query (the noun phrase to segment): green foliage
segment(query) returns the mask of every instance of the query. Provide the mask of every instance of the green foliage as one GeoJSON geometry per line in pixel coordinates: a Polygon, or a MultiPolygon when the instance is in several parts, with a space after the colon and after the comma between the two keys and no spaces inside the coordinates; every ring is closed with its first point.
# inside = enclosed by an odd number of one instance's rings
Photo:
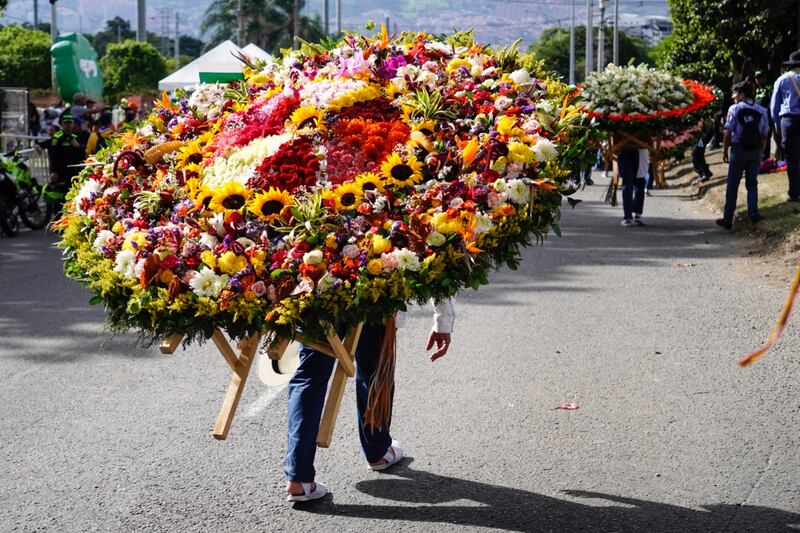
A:
{"type": "Polygon", "coordinates": [[[112,96],[139,91],[153,91],[157,89],[158,81],[166,76],[167,71],[165,59],[152,44],[129,40],[119,43],[115,43],[108,46],[106,55],[100,61],[107,93],[112,96]]]}
{"type": "Polygon", "coordinates": [[[18,25],[13,25],[0,29],[0,85],[7,86],[37,88],[43,89],[51,86],[50,36],[45,32],[24,28],[18,25]]]}
{"type": "Polygon", "coordinates": [[[97,32],[91,39],[92,44],[99,57],[105,55],[108,44],[120,42],[127,39],[134,39],[136,35],[132,29],[129,21],[118,16],[110,20],[107,20],[105,28],[101,31],[97,32]]]}
{"type": "MultiPolygon", "coordinates": [[[[266,51],[275,54],[282,48],[292,48],[294,22],[293,15],[294,0],[244,0],[245,24],[245,41],[257,45],[266,51]]],[[[237,35],[236,0],[213,0],[205,11],[200,30],[211,37],[206,47],[211,47],[227,39],[236,41],[237,35]]],[[[319,42],[325,34],[319,16],[311,17],[301,15],[299,19],[299,37],[309,42],[319,42]]],[[[302,12],[306,0],[299,0],[298,10],[302,12]]]]}
{"type": "MultiPolygon", "coordinates": [[[[549,28],[544,30],[539,40],[530,46],[529,51],[535,54],[544,64],[547,69],[565,79],[569,79],[569,29],[559,28],[549,28]]],[[[623,32],[619,32],[619,63],[624,65],[631,63],[638,64],[643,63],[651,65],[652,61],[648,53],[648,48],[646,44],[641,38],[629,35],[623,32]]],[[[576,26],[575,31],[575,59],[576,63],[575,72],[576,83],[583,82],[585,69],[585,50],[586,26],[576,26]]],[[[595,60],[595,64],[610,64],[612,52],[611,32],[606,32],[605,60],[599,62],[595,60]]],[[[594,28],[594,53],[596,56],[596,49],[598,30],[594,28]]]]}
{"type": "Polygon", "coordinates": [[[170,74],[176,71],[191,62],[194,59],[188,55],[180,54],[180,65],[176,61],[174,57],[169,57],[165,59],[165,62],[167,73],[170,74]]]}
{"type": "Polygon", "coordinates": [[[667,45],[668,51],[665,66],[684,76],[700,80],[710,80],[722,88],[728,88],[733,81],[741,79],[759,69],[770,71],[775,78],[779,72],[780,63],[796,48],[798,9],[797,0],[669,0],[670,12],[674,23],[673,40],[667,45]]]}

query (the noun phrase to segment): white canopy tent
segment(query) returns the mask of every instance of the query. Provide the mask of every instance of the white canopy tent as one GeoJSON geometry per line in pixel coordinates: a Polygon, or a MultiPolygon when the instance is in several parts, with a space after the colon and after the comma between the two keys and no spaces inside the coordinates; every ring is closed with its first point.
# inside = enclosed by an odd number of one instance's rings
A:
{"type": "MultiPolygon", "coordinates": [[[[185,66],[160,81],[157,88],[162,91],[170,91],[180,88],[192,87],[199,84],[199,72],[241,72],[242,63],[235,58],[233,54],[243,52],[247,55],[255,56],[254,52],[245,52],[230,40],[226,40],[185,66]]],[[[270,56],[258,47],[250,44],[265,55],[270,56]]]]}
{"type": "Polygon", "coordinates": [[[273,56],[267,52],[262,49],[254,43],[249,43],[251,44],[246,45],[242,50],[246,55],[254,59],[260,59],[268,62],[272,60],[273,56]]]}

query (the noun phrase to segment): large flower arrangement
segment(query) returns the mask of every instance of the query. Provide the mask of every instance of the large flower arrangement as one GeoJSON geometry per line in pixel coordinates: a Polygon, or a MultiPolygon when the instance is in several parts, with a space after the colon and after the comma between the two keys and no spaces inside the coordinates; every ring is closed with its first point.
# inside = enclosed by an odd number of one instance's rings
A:
{"type": "Polygon", "coordinates": [[[716,98],[710,88],[690,80],[684,80],[667,73],[644,65],[634,66],[618,66],[610,65],[604,71],[591,74],[580,91],[580,96],[586,105],[585,111],[607,130],[661,130],[665,128],[678,129],[696,124],[708,107],[716,98]]]}
{"type": "Polygon", "coordinates": [[[494,52],[461,32],[442,41],[425,34],[404,34],[393,40],[385,33],[373,39],[352,35],[327,48],[308,44],[272,63],[247,66],[245,82],[227,87],[208,85],[175,100],[164,97],[143,126],[121,138],[84,171],[68,197],[65,213],[56,226],[63,234],[66,273],[94,291],[93,303],[105,303],[113,328],[137,328],[152,340],[179,330],[190,339],[208,338],[216,327],[239,339],[266,329],[291,338],[297,328],[319,337],[327,324],[348,324],[393,314],[411,302],[454,295],[459,289],[488,283],[489,269],[519,263],[519,249],[557,228],[561,197],[576,186],[571,177],[591,153],[592,130],[563,84],[533,80],[524,66],[526,57],[509,48],[494,52]]]}

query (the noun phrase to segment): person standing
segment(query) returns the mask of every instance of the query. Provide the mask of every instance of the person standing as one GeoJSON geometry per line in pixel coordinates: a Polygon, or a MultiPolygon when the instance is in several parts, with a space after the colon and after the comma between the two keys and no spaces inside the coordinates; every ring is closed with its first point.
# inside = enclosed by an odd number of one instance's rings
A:
{"type": "Polygon", "coordinates": [[[650,167],[649,156],[649,150],[645,148],[622,148],[617,155],[618,170],[622,183],[623,220],[621,226],[630,227],[634,225],[644,225],[642,217],[646,187],[646,181],[650,167]]]}
{"type": "MultiPolygon", "coordinates": [[[[315,480],[314,460],[316,452],[316,439],[320,424],[328,382],[334,367],[335,359],[304,345],[300,352],[300,365],[288,385],[288,444],[284,467],[287,483],[286,488],[287,502],[301,502],[322,498],[327,492],[327,486],[315,480]]],[[[364,415],[368,406],[369,390],[373,375],[378,367],[383,339],[386,333],[386,326],[382,323],[365,323],[356,350],[356,391],[358,418],[357,423],[361,445],[369,468],[373,470],[384,470],[400,461],[403,456],[402,445],[391,437],[390,430],[391,420],[386,421],[383,427],[377,428],[365,423],[364,415]]],[[[455,313],[451,300],[445,300],[434,306],[434,324],[429,336],[427,350],[436,347],[430,358],[433,362],[446,354],[450,345],[455,313]]]]}
{"type": "Polygon", "coordinates": [[[800,81],[797,76],[800,71],[800,49],[790,54],[789,60],[782,64],[786,71],[775,83],[771,100],[770,109],[776,129],[780,136],[780,146],[787,163],[787,175],[789,184],[788,197],[790,202],[800,202],[800,81]]]}
{"type": "MultiPolygon", "coordinates": [[[[756,89],[755,97],[756,103],[766,109],[770,108],[772,92],[772,87],[767,84],[767,77],[765,71],[757,70],[754,77],[756,89]]],[[[762,159],[765,160],[771,158],[771,149],[770,142],[775,128],[774,121],[768,112],[768,140],[763,153],[762,159]]]]}
{"type": "Polygon", "coordinates": [[[723,161],[728,164],[726,196],[723,218],[716,220],[717,225],[729,230],[732,226],[739,186],[744,172],[747,192],[747,203],[748,215],[752,223],[758,223],[762,218],[758,210],[758,173],[764,146],[768,139],[768,127],[767,110],[755,102],[755,87],[747,82],[740,82],[733,86],[732,95],[735,103],[728,110],[723,136],[723,161]]]}

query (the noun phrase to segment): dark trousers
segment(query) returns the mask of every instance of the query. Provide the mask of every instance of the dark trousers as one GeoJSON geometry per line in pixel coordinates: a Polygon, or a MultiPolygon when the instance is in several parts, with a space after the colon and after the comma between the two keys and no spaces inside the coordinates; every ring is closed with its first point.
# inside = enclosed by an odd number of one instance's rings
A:
{"type": "Polygon", "coordinates": [[[789,189],[788,193],[791,198],[800,199],[800,117],[787,117],[785,116],[781,118],[780,128],[781,132],[781,147],[787,163],[787,172],[789,184],[789,189]]]}
{"type": "MultiPolygon", "coordinates": [[[[303,345],[300,355],[300,364],[288,387],[288,447],[284,466],[287,479],[309,483],[315,480],[314,460],[316,451],[316,441],[328,383],[336,361],[332,358],[303,345]]],[[[356,388],[359,436],[367,462],[378,462],[386,453],[393,442],[389,431],[390,421],[386,424],[386,428],[378,429],[363,425],[363,414],[367,407],[369,384],[377,366],[385,328],[382,324],[365,324],[356,351],[356,388]]]]}
{"type": "Polygon", "coordinates": [[[705,178],[711,176],[711,172],[709,166],[706,161],[705,154],[705,147],[695,146],[692,151],[692,161],[694,170],[700,175],[705,178]]]}
{"type": "Polygon", "coordinates": [[[636,178],[629,174],[627,175],[622,175],[622,198],[624,219],[632,219],[634,213],[641,215],[643,211],[644,200],[645,196],[646,180],[644,177],[636,178]]]}
{"type": "Polygon", "coordinates": [[[728,170],[725,207],[724,212],[724,220],[728,223],[732,222],[735,210],[739,186],[744,172],[747,192],[747,202],[748,214],[751,219],[758,215],[758,174],[762,153],[761,148],[751,149],[744,149],[735,144],[731,146],[728,170]]]}

